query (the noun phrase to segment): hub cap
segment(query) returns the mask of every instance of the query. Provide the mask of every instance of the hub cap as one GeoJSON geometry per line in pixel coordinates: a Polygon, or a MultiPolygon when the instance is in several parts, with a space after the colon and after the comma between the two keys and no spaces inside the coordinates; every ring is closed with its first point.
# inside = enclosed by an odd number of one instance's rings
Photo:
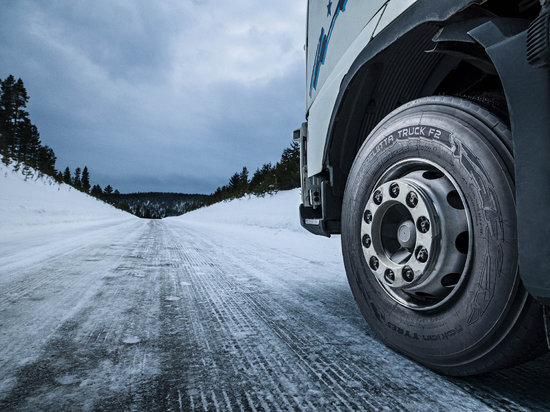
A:
{"type": "Polygon", "coordinates": [[[450,175],[432,163],[418,160],[410,160],[396,165],[384,174],[370,195],[364,210],[361,229],[362,249],[370,270],[386,293],[399,304],[415,310],[430,310],[442,305],[456,293],[464,279],[470,256],[471,235],[469,214],[462,193],[450,175]]]}

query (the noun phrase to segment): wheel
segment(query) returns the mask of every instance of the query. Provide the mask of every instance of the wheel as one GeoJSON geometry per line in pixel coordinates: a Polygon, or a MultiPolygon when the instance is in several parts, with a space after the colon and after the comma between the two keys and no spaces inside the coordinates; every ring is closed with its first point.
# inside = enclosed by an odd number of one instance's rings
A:
{"type": "Polygon", "coordinates": [[[368,137],[360,149],[349,174],[344,196],[342,218],[342,246],[347,275],[352,291],[362,313],[375,333],[389,346],[431,368],[446,374],[462,376],[482,373],[518,364],[541,354],[545,348],[542,309],[527,293],[521,283],[518,268],[511,134],[506,124],[480,106],[465,99],[441,96],[420,99],[400,107],[385,118],[368,137]]]}

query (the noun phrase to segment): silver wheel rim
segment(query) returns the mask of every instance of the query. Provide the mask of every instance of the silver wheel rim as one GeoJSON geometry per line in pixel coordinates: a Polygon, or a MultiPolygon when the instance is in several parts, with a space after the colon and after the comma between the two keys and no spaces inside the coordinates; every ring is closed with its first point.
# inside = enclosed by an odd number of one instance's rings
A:
{"type": "Polygon", "coordinates": [[[472,237],[470,212],[460,187],[448,172],[435,163],[419,159],[409,159],[395,164],[385,172],[374,187],[364,208],[361,227],[361,244],[367,264],[380,287],[397,303],[412,310],[422,311],[433,310],[447,303],[460,289],[466,277],[471,257],[472,237]]]}

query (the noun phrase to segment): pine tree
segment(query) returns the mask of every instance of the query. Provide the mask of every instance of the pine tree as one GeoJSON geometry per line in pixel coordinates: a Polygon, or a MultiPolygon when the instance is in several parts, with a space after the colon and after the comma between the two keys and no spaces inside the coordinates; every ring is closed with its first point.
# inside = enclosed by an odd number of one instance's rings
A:
{"type": "Polygon", "coordinates": [[[9,126],[7,109],[6,105],[7,99],[4,85],[4,81],[0,80],[0,155],[2,155],[4,163],[9,163],[8,156],[9,158],[8,139],[8,130],[7,126],[9,126]]]}
{"type": "Polygon", "coordinates": [[[28,117],[28,113],[25,109],[29,98],[25,88],[21,79],[18,79],[14,86],[14,116],[12,119],[13,128],[15,132],[13,144],[13,155],[15,155],[16,160],[20,162],[24,162],[22,150],[24,135],[31,126],[30,120],[28,117]]]}
{"type": "Polygon", "coordinates": [[[11,157],[18,161],[24,161],[20,157],[21,142],[22,134],[26,132],[30,124],[28,113],[25,109],[29,98],[23,83],[21,79],[15,80],[14,76],[10,75],[1,83],[0,110],[0,129],[2,136],[2,155],[11,157]]]}
{"type": "Polygon", "coordinates": [[[63,174],[63,182],[67,184],[72,185],[72,181],[71,174],[69,167],[67,166],[63,174]]]}
{"type": "Polygon", "coordinates": [[[40,146],[38,152],[38,169],[44,173],[51,176],[55,176],[56,172],[55,165],[56,161],[56,157],[54,151],[48,146],[40,146]]]}
{"type": "Polygon", "coordinates": [[[2,135],[2,153],[4,157],[12,157],[12,151],[15,139],[15,127],[14,120],[16,116],[16,112],[15,83],[15,79],[11,74],[4,80],[0,84],[1,89],[0,104],[0,132],[2,135]]]}
{"type": "Polygon", "coordinates": [[[227,189],[229,193],[229,196],[233,198],[236,197],[236,194],[239,188],[240,182],[240,174],[238,173],[234,173],[229,180],[228,188],[227,189]]]}
{"type": "Polygon", "coordinates": [[[19,151],[17,155],[17,160],[44,173],[49,174],[47,165],[41,163],[42,160],[40,156],[44,156],[45,152],[43,151],[38,130],[35,125],[32,124],[28,118],[18,124],[19,151]],[[45,167],[43,170],[41,166],[45,167]]]}
{"type": "Polygon", "coordinates": [[[103,193],[108,196],[109,196],[113,193],[113,189],[111,185],[108,185],[104,188],[103,193]]]}
{"type": "Polygon", "coordinates": [[[41,144],[40,137],[38,130],[31,122],[26,108],[29,97],[21,79],[15,80],[14,75],[9,75],[6,79],[0,82],[1,93],[0,98],[0,153],[3,157],[3,162],[8,165],[11,158],[19,164],[24,164],[23,170],[30,173],[30,167],[54,177],[58,177],[55,167],[56,157],[54,151],[49,147],[41,144]]]}
{"type": "Polygon", "coordinates": [[[248,191],[249,180],[248,179],[248,169],[244,166],[239,176],[239,187],[238,191],[237,196],[240,197],[244,196],[248,191]]]}
{"type": "Polygon", "coordinates": [[[36,150],[33,151],[33,126],[27,118],[25,121],[18,124],[16,128],[17,132],[16,134],[17,138],[17,151],[18,152],[14,153],[17,160],[26,164],[35,167],[33,156],[35,158],[36,150]]]}
{"type": "Polygon", "coordinates": [[[278,188],[281,190],[289,190],[300,186],[300,168],[299,164],[300,160],[300,151],[299,144],[293,141],[290,146],[284,150],[281,156],[281,160],[277,163],[275,172],[277,179],[278,188]]]}
{"type": "MultiPolygon", "coordinates": [[[[36,126],[31,124],[30,127],[30,132],[29,139],[26,143],[26,147],[28,151],[27,160],[24,160],[36,168],[40,168],[40,162],[39,157],[40,153],[40,149],[42,146],[40,139],[40,135],[36,126]]],[[[52,166],[51,164],[51,169],[55,172],[55,159],[52,166]]],[[[48,173],[47,170],[41,170],[45,173],[48,173]]],[[[53,155],[53,149],[52,152],[53,155]]]]}
{"type": "Polygon", "coordinates": [[[25,109],[29,99],[26,89],[24,86],[23,81],[19,78],[15,84],[14,88],[15,108],[15,113],[14,124],[28,120],[29,113],[25,109]]]}
{"type": "Polygon", "coordinates": [[[73,186],[78,189],[81,189],[82,185],[81,176],[81,170],[78,166],[75,170],[74,175],[73,182],[73,186]]]}
{"type": "Polygon", "coordinates": [[[87,166],[85,166],[82,172],[82,176],[81,181],[82,190],[87,193],[89,192],[91,186],[89,178],[89,172],[87,166]]]}
{"type": "Polygon", "coordinates": [[[101,187],[100,186],[96,184],[91,189],[90,195],[91,193],[91,195],[99,198],[100,197],[103,195],[103,191],[101,187]]]}
{"type": "Polygon", "coordinates": [[[263,165],[261,169],[257,169],[252,178],[250,182],[249,187],[251,192],[257,195],[263,195],[267,193],[272,193],[278,189],[277,183],[277,179],[275,175],[275,169],[270,162],[263,165]]]}

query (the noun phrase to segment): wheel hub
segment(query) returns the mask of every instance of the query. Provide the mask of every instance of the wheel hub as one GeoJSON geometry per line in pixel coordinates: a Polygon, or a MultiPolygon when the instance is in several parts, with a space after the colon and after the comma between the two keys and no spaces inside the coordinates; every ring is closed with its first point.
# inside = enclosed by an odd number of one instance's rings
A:
{"type": "Polygon", "coordinates": [[[416,240],[416,231],[414,223],[412,220],[409,220],[404,222],[399,226],[397,236],[398,240],[402,248],[410,249],[415,244],[416,240]]]}
{"type": "Polygon", "coordinates": [[[401,172],[399,177],[399,168],[385,174],[386,178],[381,180],[371,194],[365,207],[361,229],[363,253],[370,269],[379,283],[390,296],[399,303],[412,309],[421,310],[431,309],[447,300],[457,288],[461,280],[468,256],[468,216],[456,186],[444,173],[431,166],[423,165],[422,169],[401,172]]]}

